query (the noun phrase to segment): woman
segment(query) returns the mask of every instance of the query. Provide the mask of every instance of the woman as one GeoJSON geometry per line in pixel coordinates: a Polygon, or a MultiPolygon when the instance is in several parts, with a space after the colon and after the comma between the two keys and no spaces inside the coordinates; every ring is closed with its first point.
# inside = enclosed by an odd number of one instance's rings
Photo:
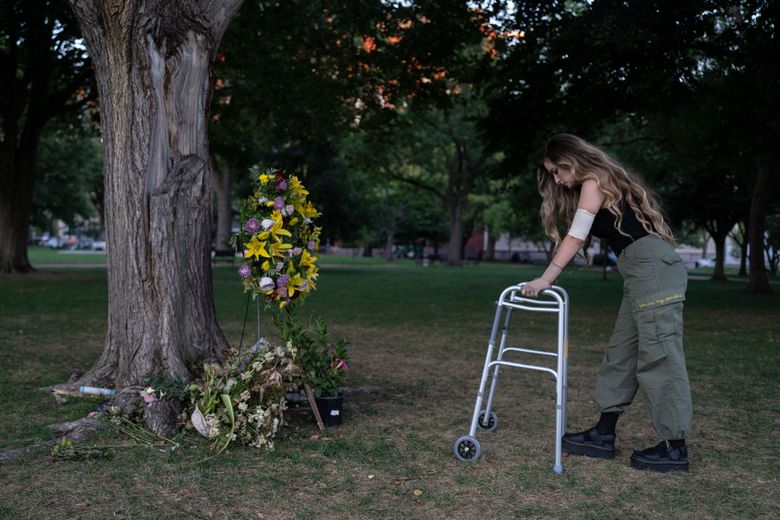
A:
{"type": "Polygon", "coordinates": [[[543,200],[540,212],[547,235],[556,243],[552,261],[542,276],[528,283],[523,290],[525,295],[534,296],[551,285],[578,251],[590,244],[590,235],[605,239],[617,257],[618,269],[624,279],[623,298],[616,323],[597,377],[596,396],[601,413],[598,423],[587,431],[564,434],[563,446],[568,452],[608,459],[615,457],[615,428],[619,416],[632,401],[638,388],[642,388],[648,399],[653,426],[662,440],[658,445],[632,454],[631,464],[633,468],[660,471],[687,471],[689,466],[685,439],[690,431],[692,415],[691,399],[682,341],[682,310],[687,281],[686,270],[673,248],[673,237],[657,202],[642,180],[597,147],[573,135],[560,134],[553,137],[545,147],[543,165],[538,172],[538,187],[543,200]],[[561,239],[561,226],[569,226],[568,233],[561,239]]]}

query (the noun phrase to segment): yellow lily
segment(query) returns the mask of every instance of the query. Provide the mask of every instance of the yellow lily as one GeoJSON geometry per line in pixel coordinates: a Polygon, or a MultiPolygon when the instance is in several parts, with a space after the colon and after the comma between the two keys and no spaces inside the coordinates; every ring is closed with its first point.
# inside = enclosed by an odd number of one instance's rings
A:
{"type": "Polygon", "coordinates": [[[276,242],[272,242],[269,247],[270,251],[270,256],[284,257],[284,251],[288,250],[292,248],[291,244],[281,242],[280,240],[276,242]]]}
{"type": "Polygon", "coordinates": [[[292,176],[288,182],[288,186],[292,191],[292,192],[297,194],[301,196],[305,196],[309,194],[309,193],[304,187],[296,176],[292,176]]]}
{"type": "Polygon", "coordinates": [[[295,210],[299,213],[305,218],[313,218],[319,216],[320,214],[316,209],[311,202],[307,201],[303,204],[295,204],[294,206],[295,210]]]}
{"type": "Polygon", "coordinates": [[[291,297],[293,296],[296,290],[302,293],[302,289],[304,282],[303,278],[299,274],[295,274],[289,278],[288,285],[288,296],[291,297]]]}
{"type": "Polygon", "coordinates": [[[314,266],[318,258],[310,254],[307,249],[303,249],[300,261],[300,266],[309,268],[314,266]]]}
{"type": "Polygon", "coordinates": [[[266,231],[259,233],[261,239],[266,239],[270,237],[277,241],[281,241],[280,236],[284,236],[291,237],[291,233],[283,228],[283,223],[282,216],[280,211],[277,210],[272,213],[271,219],[274,220],[274,224],[266,231]]]}
{"type": "Polygon", "coordinates": [[[269,258],[272,256],[265,250],[266,243],[259,240],[257,235],[254,235],[250,241],[246,246],[246,250],[244,254],[244,258],[254,258],[258,259],[262,256],[263,257],[269,258]]]}
{"type": "Polygon", "coordinates": [[[261,174],[259,177],[260,183],[264,185],[265,184],[267,184],[270,180],[274,178],[275,177],[271,175],[261,174]]]}
{"type": "Polygon", "coordinates": [[[309,272],[307,272],[307,289],[311,291],[315,290],[316,288],[315,279],[316,281],[317,276],[316,272],[313,274],[309,272]]]}

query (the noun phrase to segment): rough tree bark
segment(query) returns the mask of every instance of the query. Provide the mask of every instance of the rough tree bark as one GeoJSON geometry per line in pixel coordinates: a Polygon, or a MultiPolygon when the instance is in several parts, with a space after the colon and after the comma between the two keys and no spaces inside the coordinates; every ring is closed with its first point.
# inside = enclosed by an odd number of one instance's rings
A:
{"type": "Polygon", "coordinates": [[[748,228],[750,250],[749,267],[749,282],[744,292],[750,294],[768,294],[773,292],[769,283],[763,255],[764,245],[765,221],[772,175],[775,174],[776,162],[774,157],[768,155],[757,159],[757,179],[751,204],[748,228]]]}
{"type": "Polygon", "coordinates": [[[215,250],[230,250],[229,241],[231,235],[232,227],[231,194],[230,192],[232,181],[231,167],[223,162],[219,167],[217,175],[217,183],[215,184],[217,199],[217,216],[215,246],[215,250]]]}
{"type": "Polygon", "coordinates": [[[69,0],[87,41],[97,77],[105,153],[105,196],[109,302],[107,339],[100,360],[76,383],[124,387],[142,382],[145,373],[189,378],[189,364],[208,358],[219,358],[226,341],[215,317],[210,262],[210,245],[212,205],[212,179],[206,129],[211,86],[210,70],[222,35],[241,2],[237,0],[186,0],[163,2],[152,0],[114,1],[106,0],[69,0]]]}
{"type": "Polygon", "coordinates": [[[40,124],[33,133],[24,137],[21,146],[17,147],[7,132],[0,151],[0,273],[21,272],[28,272],[33,270],[27,255],[28,228],[31,214],[35,174],[35,162],[43,124],[40,124]]]}

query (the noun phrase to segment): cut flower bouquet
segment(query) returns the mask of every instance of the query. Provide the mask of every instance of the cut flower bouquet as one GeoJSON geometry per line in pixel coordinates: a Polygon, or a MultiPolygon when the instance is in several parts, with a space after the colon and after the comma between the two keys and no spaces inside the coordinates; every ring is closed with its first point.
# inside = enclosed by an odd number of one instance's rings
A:
{"type": "Polygon", "coordinates": [[[193,409],[191,417],[192,426],[202,435],[214,440],[214,445],[221,453],[234,439],[245,445],[273,449],[272,439],[285,419],[283,413],[286,408],[286,392],[296,390],[300,385],[300,370],[294,361],[296,352],[291,347],[273,346],[261,338],[244,356],[232,349],[223,365],[204,364],[204,374],[188,388],[193,409]]]}

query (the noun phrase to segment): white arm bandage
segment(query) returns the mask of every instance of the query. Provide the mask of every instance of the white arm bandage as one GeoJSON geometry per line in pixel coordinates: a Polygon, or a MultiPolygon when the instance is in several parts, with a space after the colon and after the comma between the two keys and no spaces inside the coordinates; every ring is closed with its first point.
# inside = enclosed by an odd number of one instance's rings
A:
{"type": "Polygon", "coordinates": [[[581,240],[585,240],[590,232],[595,216],[595,215],[583,209],[577,209],[570,228],[567,234],[581,240]]]}

